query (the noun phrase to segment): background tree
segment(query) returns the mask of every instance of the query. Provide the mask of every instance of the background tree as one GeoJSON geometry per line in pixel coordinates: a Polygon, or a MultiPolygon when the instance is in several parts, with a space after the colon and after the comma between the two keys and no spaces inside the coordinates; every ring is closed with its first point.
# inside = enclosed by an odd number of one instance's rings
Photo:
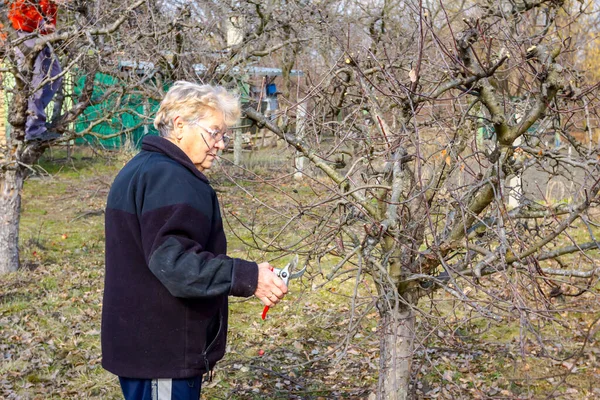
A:
{"type": "Polygon", "coordinates": [[[124,115],[132,115],[141,120],[138,125],[121,129],[115,136],[126,135],[141,125],[151,126],[151,116],[139,114],[127,100],[132,96],[140,96],[148,101],[159,101],[172,81],[182,79],[237,87],[241,75],[233,70],[284,48],[301,43],[302,39],[287,31],[285,40],[272,45],[277,36],[268,31],[260,32],[261,24],[273,24],[273,18],[280,10],[273,8],[277,3],[196,2],[141,0],[127,5],[109,0],[100,0],[92,2],[71,0],[61,2],[58,31],[52,34],[36,37],[35,49],[27,53],[22,66],[18,66],[17,49],[23,47],[24,38],[19,39],[6,19],[7,7],[2,9],[4,39],[2,43],[3,75],[3,92],[8,98],[8,135],[1,148],[2,158],[0,164],[0,219],[0,273],[17,270],[19,264],[18,247],[18,233],[20,206],[20,195],[25,177],[50,144],[26,143],[24,133],[27,116],[27,98],[39,88],[32,87],[31,81],[35,57],[45,45],[50,45],[63,66],[62,78],[65,82],[60,93],[56,95],[48,123],[50,129],[62,134],[61,142],[86,135],[98,136],[98,128],[103,124],[113,123],[124,115]],[[227,41],[227,18],[242,16],[247,10],[255,11],[256,16],[244,29],[248,34],[242,44],[230,48],[227,41]],[[81,121],[88,125],[75,131],[73,123],[81,121]],[[99,74],[110,79],[110,83],[98,81],[99,74]],[[94,106],[100,106],[101,115],[92,111],[94,106]],[[255,27],[260,31],[250,34],[255,27]],[[262,15],[263,8],[269,12],[262,15]]]}
{"type": "MultiPolygon", "coordinates": [[[[8,98],[8,134],[1,148],[0,177],[0,274],[16,270],[19,265],[18,240],[21,191],[23,187],[23,181],[33,165],[48,147],[49,143],[25,142],[25,125],[27,118],[27,101],[30,95],[39,89],[31,84],[35,58],[44,46],[50,45],[63,65],[62,77],[66,77],[62,90],[55,98],[53,114],[49,114],[48,126],[53,130],[64,135],[61,141],[76,137],[71,124],[80,116],[86,107],[113,98],[113,112],[119,110],[117,98],[124,95],[131,87],[113,88],[100,95],[94,92],[95,76],[100,70],[115,73],[117,48],[104,44],[103,36],[115,34],[130,17],[130,13],[146,1],[140,0],[129,5],[107,1],[94,3],[72,0],[61,5],[58,30],[54,33],[43,36],[34,33],[30,36],[36,39],[32,51],[24,51],[25,57],[19,66],[18,49],[23,49],[23,43],[27,38],[18,38],[6,18],[7,7],[2,8],[2,14],[5,38],[3,42],[2,61],[3,92],[8,98]],[[81,89],[79,94],[73,93],[74,82],[78,83],[81,89]]],[[[110,118],[110,112],[98,119],[97,123],[110,118]]],[[[41,84],[50,82],[50,78],[41,84]]]]}

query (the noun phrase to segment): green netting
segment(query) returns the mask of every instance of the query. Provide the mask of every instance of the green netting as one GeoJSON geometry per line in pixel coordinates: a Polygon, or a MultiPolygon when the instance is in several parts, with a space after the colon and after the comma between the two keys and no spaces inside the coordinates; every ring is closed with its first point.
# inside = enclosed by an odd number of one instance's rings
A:
{"type": "MultiPolygon", "coordinates": [[[[75,123],[75,132],[84,135],[76,140],[77,145],[86,143],[111,148],[121,148],[127,143],[139,148],[143,135],[157,135],[158,133],[152,124],[152,117],[158,109],[159,102],[135,93],[123,95],[121,89],[126,83],[118,78],[107,74],[97,73],[94,80],[94,86],[92,94],[92,103],[98,103],[86,108],[75,123]]],[[[81,95],[85,82],[86,77],[82,76],[77,79],[74,89],[75,96],[81,95]]]]}
{"type": "MultiPolygon", "coordinates": [[[[153,127],[153,117],[158,109],[159,102],[147,98],[140,94],[129,94],[123,95],[118,89],[128,83],[115,76],[98,72],[95,76],[92,97],[92,102],[95,103],[102,99],[99,103],[86,108],[75,123],[75,131],[82,136],[76,140],[77,144],[91,144],[113,149],[120,148],[128,144],[139,148],[144,135],[158,135],[158,131],[153,127]],[[84,134],[89,131],[92,134],[84,134]],[[110,93],[111,89],[115,93],[110,93]],[[105,99],[101,98],[106,95],[105,99]]],[[[242,103],[248,103],[250,86],[246,79],[236,79],[242,103]]],[[[76,96],[81,95],[85,82],[86,77],[82,76],[76,80],[73,91],[76,96]]],[[[242,124],[251,122],[243,120],[242,124]]],[[[167,85],[164,90],[169,90],[167,85]]]]}

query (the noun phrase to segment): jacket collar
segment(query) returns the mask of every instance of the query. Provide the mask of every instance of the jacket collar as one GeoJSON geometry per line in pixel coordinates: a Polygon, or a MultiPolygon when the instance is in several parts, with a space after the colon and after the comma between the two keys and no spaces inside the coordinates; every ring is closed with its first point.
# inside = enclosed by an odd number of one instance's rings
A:
{"type": "Polygon", "coordinates": [[[209,183],[209,182],[205,175],[197,169],[188,156],[176,145],[170,141],[162,137],[156,136],[145,136],[142,141],[142,150],[145,151],[155,152],[164,154],[182,165],[188,169],[204,182],[209,183]]]}

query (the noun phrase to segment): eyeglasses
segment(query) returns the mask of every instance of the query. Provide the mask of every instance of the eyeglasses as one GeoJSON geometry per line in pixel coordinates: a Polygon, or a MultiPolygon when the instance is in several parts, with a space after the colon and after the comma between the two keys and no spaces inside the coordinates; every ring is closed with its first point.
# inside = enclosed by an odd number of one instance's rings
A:
{"type": "Polygon", "coordinates": [[[229,130],[216,130],[207,128],[203,126],[196,122],[191,122],[195,125],[201,128],[209,134],[216,142],[223,141],[225,148],[229,145],[231,139],[229,135],[227,134],[229,130]]]}

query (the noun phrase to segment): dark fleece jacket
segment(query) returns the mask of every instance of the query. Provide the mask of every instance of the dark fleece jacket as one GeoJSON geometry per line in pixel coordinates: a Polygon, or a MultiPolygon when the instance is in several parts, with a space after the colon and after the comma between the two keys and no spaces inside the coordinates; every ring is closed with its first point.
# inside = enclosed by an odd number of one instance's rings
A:
{"type": "Polygon", "coordinates": [[[174,144],[163,138],[149,136],[144,139],[141,151],[118,174],[109,193],[105,217],[106,249],[106,269],[101,332],[103,368],[122,377],[151,379],[162,378],[186,378],[206,373],[225,354],[229,295],[247,297],[255,293],[258,277],[257,263],[226,257],[226,243],[217,196],[205,176],[197,170],[185,153],[174,144]]]}

